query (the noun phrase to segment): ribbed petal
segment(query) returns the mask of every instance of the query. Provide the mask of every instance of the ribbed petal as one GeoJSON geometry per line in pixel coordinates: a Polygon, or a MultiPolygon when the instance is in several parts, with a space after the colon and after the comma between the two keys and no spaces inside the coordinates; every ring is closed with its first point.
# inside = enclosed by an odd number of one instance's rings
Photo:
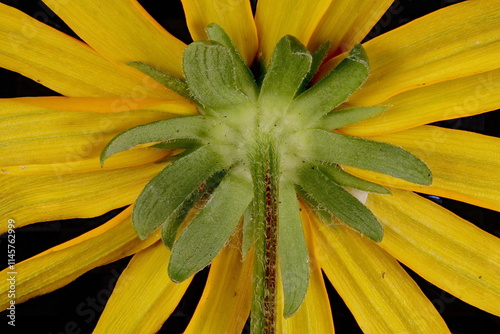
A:
{"type": "Polygon", "coordinates": [[[500,248],[500,240],[430,201],[410,192],[393,189],[391,195],[383,195],[369,194],[367,204],[384,225],[384,239],[380,245],[404,264],[435,285],[470,304],[493,314],[500,315],[500,248]]]}
{"type": "MultiPolygon", "coordinates": [[[[404,26],[382,35],[364,44],[370,60],[371,68],[370,76],[362,88],[350,97],[350,103],[365,105],[371,105],[383,102],[393,95],[422,86],[493,70],[500,68],[500,2],[496,0],[484,0],[480,1],[466,1],[440,10],[415,20],[404,26]]],[[[326,74],[338,61],[337,57],[324,66],[321,73],[326,74]]]]}
{"type": "Polygon", "coordinates": [[[182,0],[188,26],[193,40],[206,40],[207,36],[205,29],[207,25],[214,22],[220,25],[231,38],[233,42],[242,55],[248,65],[253,61],[257,51],[257,34],[251,7],[249,0],[182,0]]]}
{"type": "Polygon", "coordinates": [[[210,273],[203,294],[194,314],[184,334],[207,334],[218,333],[237,334],[241,333],[250,313],[250,309],[252,294],[252,285],[253,257],[249,254],[243,262],[239,242],[234,236],[226,247],[221,251],[211,264],[210,273]]]}
{"type": "MultiPolygon", "coordinates": [[[[19,303],[36,296],[51,292],[71,282],[84,273],[96,267],[110,263],[134,253],[154,243],[160,236],[155,235],[141,242],[137,237],[130,220],[131,209],[127,209],[108,222],[95,229],[65,243],[59,245],[15,265],[16,277],[16,302],[19,303]]],[[[0,309],[5,309],[9,303],[8,292],[8,283],[5,279],[0,281],[0,309]]],[[[1,277],[8,277],[9,267],[0,273],[1,277]]]]}
{"type": "MultiPolygon", "coordinates": [[[[279,302],[277,322],[278,333],[297,334],[301,334],[305,333],[312,334],[334,334],[334,329],[329,300],[318,259],[317,250],[314,243],[312,230],[313,226],[306,208],[302,205],[301,217],[303,221],[304,230],[306,237],[309,252],[310,278],[307,294],[303,303],[297,312],[291,317],[287,319],[283,319],[283,301],[282,294],[278,294],[279,298],[279,302]]],[[[279,283],[278,292],[282,291],[279,283]]],[[[281,280],[277,281],[281,283],[281,280]]]]}
{"type": "Polygon", "coordinates": [[[360,43],[382,16],[393,2],[393,0],[380,0],[382,1],[362,0],[355,1],[349,0],[338,0],[332,2],[325,14],[317,26],[309,42],[308,47],[311,50],[315,50],[326,41],[330,41],[330,53],[338,49],[342,52],[348,51],[353,47],[355,43],[360,43]]]}
{"type": "Polygon", "coordinates": [[[475,115],[500,108],[500,97],[498,93],[500,86],[500,69],[465,77],[442,82],[408,91],[397,95],[383,102],[382,105],[390,106],[388,110],[379,115],[343,128],[343,132],[351,135],[362,136],[367,136],[383,134],[399,131],[438,121],[475,115]]]}
{"type": "Polygon", "coordinates": [[[132,258],[127,267],[120,276],[111,296],[106,304],[105,308],[93,333],[114,334],[130,333],[139,334],[152,334],[157,332],[165,321],[175,309],[188,287],[192,279],[192,277],[179,284],[172,282],[168,276],[167,270],[170,253],[163,243],[159,241],[153,245],[139,252],[132,258]]]}
{"type": "Polygon", "coordinates": [[[0,3],[0,66],[19,73],[49,88],[67,96],[90,96],[94,97],[103,96],[132,96],[166,98],[178,96],[140,73],[132,74],[105,59],[95,51],[83,43],[60,32],[44,24],[13,8],[0,3]]]}
{"type": "MultiPolygon", "coordinates": [[[[94,172],[59,175],[38,175],[18,176],[0,175],[0,205],[1,209],[0,218],[4,221],[11,219],[16,220],[16,227],[21,227],[36,222],[75,218],[88,218],[98,216],[111,210],[133,203],[148,181],[164,168],[164,164],[153,164],[144,166],[94,172]]],[[[4,233],[7,229],[6,224],[1,224],[0,233],[4,233]]]]}
{"type": "Polygon", "coordinates": [[[261,53],[259,57],[264,59],[267,64],[277,43],[283,35],[292,35],[299,39],[303,44],[307,45],[316,26],[317,26],[332,0],[302,1],[304,0],[259,0],[257,5],[256,22],[259,39],[259,46],[261,53]]]}
{"type": "Polygon", "coordinates": [[[490,209],[500,211],[500,139],[464,131],[446,129],[433,126],[424,126],[382,136],[370,137],[370,139],[387,142],[401,146],[421,159],[428,165],[433,174],[433,183],[429,186],[420,186],[387,176],[367,171],[346,167],[345,169],[363,178],[379,183],[390,186],[454,199],[490,209]]]}
{"type": "Polygon", "coordinates": [[[369,333],[450,333],[446,325],[436,310],[417,285],[392,256],[387,253],[376,244],[358,233],[343,226],[331,227],[326,226],[321,220],[315,218],[315,234],[321,266],[331,282],[348,306],[363,331],[369,333]]]}
{"type": "MultiPolygon", "coordinates": [[[[192,105],[180,101],[152,100],[146,99],[136,102],[132,99],[47,97],[45,98],[21,98],[0,100],[0,136],[3,140],[0,144],[0,166],[2,174],[15,175],[39,174],[43,173],[56,175],[93,170],[101,170],[99,156],[105,145],[117,134],[129,128],[145,123],[174,116],[161,110],[183,113],[192,110],[192,105]],[[130,110],[131,107],[143,108],[138,110],[130,110]]],[[[167,154],[165,150],[149,149],[138,149],[120,154],[106,162],[105,169],[120,168],[145,164],[159,160],[167,154]]]]}
{"type": "Polygon", "coordinates": [[[89,0],[70,1],[64,0],[43,0],[47,5],[79,36],[94,49],[106,58],[116,63],[121,64],[132,61],[140,61],[174,76],[182,77],[181,61],[185,44],[174,37],[165,30],[141,7],[136,0],[119,0],[111,1],[89,0]]]}
{"type": "MultiPolygon", "coordinates": [[[[137,125],[171,117],[173,112],[179,114],[193,113],[195,107],[182,101],[173,101],[153,99],[79,98],[45,97],[43,98],[21,98],[0,100],[0,136],[3,140],[0,144],[0,166],[2,174],[17,175],[40,174],[55,174],[59,175],[84,171],[101,170],[99,156],[105,145],[120,132],[137,125]]],[[[156,161],[164,157],[169,152],[153,149],[137,149],[119,154],[106,161],[104,169],[110,169],[141,165],[156,161]]]]}
{"type": "Polygon", "coordinates": [[[86,112],[93,113],[112,113],[139,110],[160,111],[176,115],[187,115],[197,113],[196,107],[193,103],[189,102],[184,99],[168,99],[148,98],[136,96],[115,98],[103,97],[98,98],[90,97],[73,97],[73,98],[54,96],[46,96],[42,97],[26,97],[7,99],[0,99],[2,109],[18,107],[21,112],[22,106],[36,108],[50,109],[60,111],[86,112]]]}

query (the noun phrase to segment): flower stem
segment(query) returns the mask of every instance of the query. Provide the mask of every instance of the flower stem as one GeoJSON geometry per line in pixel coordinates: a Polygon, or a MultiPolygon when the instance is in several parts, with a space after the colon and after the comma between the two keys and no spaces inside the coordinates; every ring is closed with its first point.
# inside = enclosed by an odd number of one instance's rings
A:
{"type": "Polygon", "coordinates": [[[255,222],[255,248],[253,290],[253,297],[251,313],[251,334],[276,334],[276,316],[277,260],[278,191],[279,183],[279,165],[276,152],[271,144],[259,145],[259,146],[252,172],[254,180],[254,190],[255,194],[253,208],[253,218],[255,222]]]}

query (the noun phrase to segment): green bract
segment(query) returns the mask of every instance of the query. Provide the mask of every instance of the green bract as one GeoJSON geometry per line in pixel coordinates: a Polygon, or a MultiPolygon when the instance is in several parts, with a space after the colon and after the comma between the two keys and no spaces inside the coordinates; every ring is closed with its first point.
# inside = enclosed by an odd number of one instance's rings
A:
{"type": "MultiPolygon", "coordinates": [[[[140,238],[145,238],[157,228],[162,228],[162,240],[171,250],[169,273],[173,281],[182,281],[209,264],[225,244],[241,221],[243,257],[253,247],[255,259],[254,300],[252,311],[252,322],[257,324],[262,317],[272,322],[272,314],[264,313],[275,305],[275,279],[282,279],[285,304],[284,313],[287,317],[296,312],[305,297],[309,279],[308,253],[300,216],[299,197],[328,224],[333,226],[336,219],[378,243],[384,238],[382,226],[366,206],[349,192],[350,188],[385,194],[390,192],[384,187],[358,178],[344,171],[342,165],[352,166],[382,173],[423,185],[431,184],[431,172],[423,162],[400,147],[341,134],[332,130],[384,112],[385,107],[356,107],[333,111],[364,83],[369,75],[369,62],[363,47],[357,44],[339,65],[309,89],[309,82],[321,63],[328,48],[325,44],[313,55],[293,36],[285,36],[277,44],[261,84],[257,85],[251,72],[227,35],[219,26],[212,24],[206,29],[210,40],[194,42],[185,49],[183,61],[185,80],[174,78],[142,63],[134,62],[129,64],[180,94],[191,99],[198,105],[199,115],[172,118],[136,127],[117,135],[102,152],[101,161],[116,153],[149,143],[156,149],[185,148],[186,152],[175,160],[147,184],[135,203],[132,218],[134,226],[140,238]]],[[[266,326],[263,322],[252,327],[261,328],[266,326]]]]}

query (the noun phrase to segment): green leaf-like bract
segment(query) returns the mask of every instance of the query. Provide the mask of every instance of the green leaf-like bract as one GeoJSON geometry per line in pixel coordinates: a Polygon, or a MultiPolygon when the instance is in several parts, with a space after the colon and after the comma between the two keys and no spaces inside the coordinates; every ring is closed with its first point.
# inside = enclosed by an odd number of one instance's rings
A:
{"type": "Polygon", "coordinates": [[[189,99],[191,97],[189,91],[188,86],[185,81],[175,77],[167,74],[151,66],[141,62],[133,61],[135,62],[129,62],[126,64],[138,70],[147,75],[166,87],[176,92],[180,95],[184,97],[189,99]]]}
{"type": "Polygon", "coordinates": [[[310,83],[311,80],[314,76],[321,66],[327,55],[329,50],[330,43],[331,42],[327,41],[321,45],[312,55],[312,60],[311,67],[303,83],[303,88],[310,83]]]}
{"type": "Polygon", "coordinates": [[[292,103],[289,108],[290,113],[300,115],[300,118],[306,121],[316,120],[342,103],[364,83],[369,74],[369,63],[366,53],[361,45],[356,45],[342,62],[316,84],[297,97],[292,103]]]}
{"type": "Polygon", "coordinates": [[[311,67],[312,57],[308,50],[294,37],[290,36],[284,36],[278,43],[271,58],[267,72],[262,84],[259,100],[260,105],[269,109],[269,112],[280,113],[284,113],[292,100],[301,86],[311,67]]]}
{"type": "Polygon", "coordinates": [[[208,265],[218,253],[232,234],[252,197],[252,184],[237,166],[227,174],[214,192],[204,208],[183,231],[172,247],[172,251],[168,269],[170,278],[176,282],[181,282],[208,265]]]}
{"type": "Polygon", "coordinates": [[[246,64],[230,38],[222,28],[214,22],[213,24],[208,25],[206,29],[207,34],[210,40],[217,42],[228,48],[233,59],[235,75],[237,85],[241,91],[253,101],[257,101],[257,94],[258,90],[252,74],[249,68],[246,64]]]}
{"type": "Polygon", "coordinates": [[[305,200],[304,204],[313,212],[326,224],[331,227],[334,227],[333,222],[334,224],[334,218],[331,212],[329,211],[322,205],[307,193],[299,186],[295,187],[297,193],[301,198],[305,200]]]}
{"type": "Polygon", "coordinates": [[[430,170],[425,163],[410,153],[399,147],[386,143],[367,140],[365,139],[317,129],[313,129],[304,131],[303,138],[310,145],[307,145],[307,152],[303,152],[304,156],[311,160],[356,167],[381,173],[406,180],[417,184],[428,185],[432,183],[432,175],[430,170]]]}
{"type": "Polygon", "coordinates": [[[213,175],[197,188],[181,205],[175,212],[169,216],[162,226],[162,242],[170,249],[171,249],[175,240],[179,228],[190,211],[204,196],[208,196],[217,188],[221,181],[222,177],[226,176],[226,171],[222,171],[213,175]]]}
{"type": "Polygon", "coordinates": [[[389,194],[390,192],[388,189],[378,184],[367,181],[359,178],[346,172],[341,168],[336,165],[321,165],[319,167],[322,172],[329,177],[336,183],[340,185],[361,190],[367,192],[372,192],[382,194],[389,194]]]}
{"type": "Polygon", "coordinates": [[[278,228],[278,252],[285,304],[284,309],[284,316],[288,318],[298,310],[306,295],[309,281],[309,257],[301,220],[297,197],[293,184],[289,182],[282,182],[279,187],[278,228]]]}
{"type": "Polygon", "coordinates": [[[226,112],[236,107],[247,106],[251,106],[251,99],[243,93],[243,89],[240,85],[240,81],[236,79],[236,72],[234,64],[234,60],[228,48],[214,41],[198,41],[189,45],[184,51],[183,62],[184,72],[190,89],[196,99],[202,106],[203,111],[211,114],[216,113],[226,112]]]}
{"type": "Polygon", "coordinates": [[[323,206],[337,218],[343,222],[376,242],[381,242],[383,235],[383,230],[381,225],[371,211],[352,195],[334,182],[328,177],[316,166],[306,163],[298,173],[298,185],[310,196],[317,202],[323,206]]]}
{"type": "Polygon", "coordinates": [[[185,116],[162,120],[134,127],[119,134],[111,140],[103,150],[100,157],[101,165],[103,165],[105,160],[109,157],[115,154],[132,148],[138,145],[157,142],[165,142],[183,139],[199,142],[201,144],[206,142],[206,132],[211,126],[216,126],[217,122],[212,118],[197,115],[195,116],[185,116]]]}
{"type": "Polygon", "coordinates": [[[348,108],[330,112],[325,115],[325,116],[318,120],[317,125],[320,128],[326,130],[331,130],[346,126],[363,120],[379,114],[386,110],[388,107],[351,107],[353,108],[348,108]]]}
{"type": "Polygon", "coordinates": [[[210,145],[205,145],[190,154],[175,161],[164,169],[148,183],[136,201],[134,207],[132,215],[132,222],[140,238],[144,239],[153,231],[161,225],[177,210],[181,207],[185,200],[196,190],[198,186],[204,182],[212,175],[228,166],[224,165],[220,156],[212,149],[210,145]]]}

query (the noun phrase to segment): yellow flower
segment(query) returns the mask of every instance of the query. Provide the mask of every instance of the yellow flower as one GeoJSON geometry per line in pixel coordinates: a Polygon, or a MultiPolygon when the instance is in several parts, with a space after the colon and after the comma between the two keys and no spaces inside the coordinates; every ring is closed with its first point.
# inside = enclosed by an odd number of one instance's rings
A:
{"type": "MultiPolygon", "coordinates": [[[[197,113],[196,105],[126,64],[130,62],[142,62],[172,76],[182,78],[182,55],[187,46],[165,31],[135,0],[99,1],[48,0],[44,1],[84,42],[69,37],[4,4],[0,4],[0,67],[18,72],[65,96],[59,97],[0,99],[1,233],[41,221],[99,216],[113,209],[129,206],[114,218],[91,231],[22,262],[13,261],[1,274],[14,280],[1,279],[1,304],[5,310],[30,298],[56,290],[91,269],[135,254],[120,278],[94,333],[155,333],[178,305],[192,278],[177,284],[170,280],[167,270],[170,253],[156,232],[140,241],[131,225],[131,207],[147,183],[166,166],[166,151],[143,146],[111,156],[101,168],[99,157],[108,142],[118,134],[137,125],[197,113]]],[[[292,317],[283,318],[283,295],[278,280],[277,333],[330,333],[334,330],[322,270],[345,302],[365,333],[449,333],[442,317],[398,262],[398,260],[428,281],[477,308],[500,316],[500,244],[498,239],[414,192],[449,198],[500,212],[500,139],[478,134],[426,125],[433,122],[469,116],[494,110],[500,107],[500,4],[497,0],[465,1],[428,15],[363,44],[372,66],[367,82],[337,109],[375,105],[390,106],[384,113],[338,129],[339,133],[400,146],[424,162],[432,172],[432,185],[420,185],[386,175],[349,166],[342,167],[353,175],[389,187],[391,194],[364,193],[363,201],[383,226],[384,236],[379,244],[340,223],[332,229],[305,205],[301,213],[309,254],[309,285],[304,302],[292,317]]],[[[194,40],[208,40],[205,28],[214,21],[226,31],[249,66],[256,57],[269,66],[275,46],[285,34],[294,36],[312,52],[329,42],[329,51],[316,79],[326,76],[368,32],[388,8],[392,1],[281,1],[259,0],[254,17],[248,0],[183,0],[187,23],[194,40]]],[[[251,311],[253,256],[241,257],[242,237],[236,232],[212,263],[205,290],[185,333],[240,333],[251,311]]]]}

